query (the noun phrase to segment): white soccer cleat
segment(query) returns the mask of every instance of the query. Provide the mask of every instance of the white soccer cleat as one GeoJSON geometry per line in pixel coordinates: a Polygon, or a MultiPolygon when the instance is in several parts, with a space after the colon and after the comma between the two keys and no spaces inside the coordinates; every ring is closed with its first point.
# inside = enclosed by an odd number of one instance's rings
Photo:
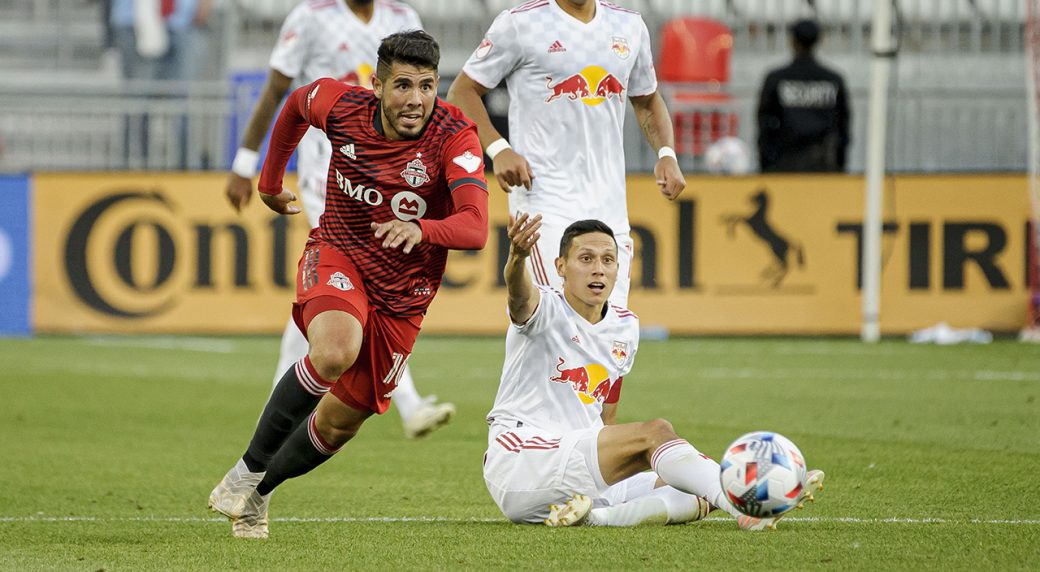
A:
{"type": "Polygon", "coordinates": [[[586,524],[593,505],[592,499],[584,495],[577,495],[572,498],[562,505],[550,505],[550,515],[543,521],[547,526],[553,527],[580,526],[586,524]]]}
{"type": "Polygon", "coordinates": [[[424,398],[418,408],[405,420],[403,425],[406,438],[411,439],[420,439],[450,422],[456,411],[455,406],[451,403],[436,403],[436,396],[431,395],[424,398]]]}
{"type": "MultiPolygon", "coordinates": [[[[815,494],[824,488],[824,481],[825,475],[822,470],[810,470],[806,476],[806,484],[795,508],[802,509],[806,501],[815,502],[815,494]]],[[[791,511],[787,512],[775,517],[760,518],[743,515],[738,518],[738,524],[741,529],[750,531],[775,530],[778,521],[791,511]]]]}
{"type": "Polygon", "coordinates": [[[232,526],[233,536],[237,538],[248,538],[267,539],[269,534],[268,523],[268,509],[271,493],[263,497],[254,489],[247,498],[240,516],[232,520],[232,526]]]}
{"type": "Polygon", "coordinates": [[[248,500],[249,496],[253,492],[264,476],[266,472],[250,472],[244,461],[240,460],[231,468],[210,494],[208,502],[209,508],[228,517],[233,520],[242,515],[248,500]]]}

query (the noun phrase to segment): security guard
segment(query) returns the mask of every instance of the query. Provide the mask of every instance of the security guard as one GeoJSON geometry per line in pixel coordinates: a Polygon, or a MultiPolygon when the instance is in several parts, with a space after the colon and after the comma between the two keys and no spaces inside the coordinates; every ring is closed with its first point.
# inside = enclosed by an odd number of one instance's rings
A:
{"type": "Polygon", "coordinates": [[[819,26],[812,20],[800,20],[789,28],[794,59],[788,66],[771,71],[766,77],[761,91],[758,112],[758,140],[760,169],[764,172],[832,172],[845,170],[850,118],[848,96],[844,81],[840,75],[818,63],[814,56],[814,48],[820,36],[819,26]]]}

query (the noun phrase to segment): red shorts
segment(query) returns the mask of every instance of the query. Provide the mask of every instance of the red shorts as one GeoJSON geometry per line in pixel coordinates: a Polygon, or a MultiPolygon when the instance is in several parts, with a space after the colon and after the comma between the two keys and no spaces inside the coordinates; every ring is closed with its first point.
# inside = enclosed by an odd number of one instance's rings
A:
{"type": "Polygon", "coordinates": [[[306,338],[307,327],[314,316],[324,311],[335,310],[348,312],[361,323],[364,338],[355,363],[335,381],[330,391],[348,406],[381,414],[386,411],[419,332],[423,316],[402,317],[392,316],[371,307],[363,279],[349,259],[333,247],[319,240],[311,240],[307,245],[298,267],[296,300],[293,306],[293,319],[306,338]]]}

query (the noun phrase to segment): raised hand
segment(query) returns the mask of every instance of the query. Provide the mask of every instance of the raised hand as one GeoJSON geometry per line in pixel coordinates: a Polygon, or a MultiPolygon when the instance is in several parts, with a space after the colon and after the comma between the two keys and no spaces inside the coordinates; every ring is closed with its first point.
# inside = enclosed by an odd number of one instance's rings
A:
{"type": "Polygon", "coordinates": [[[520,258],[525,258],[530,255],[531,250],[540,237],[539,231],[541,224],[542,216],[539,214],[531,218],[528,213],[522,213],[518,212],[516,217],[510,215],[509,222],[507,229],[507,235],[511,242],[511,255],[520,258]]]}

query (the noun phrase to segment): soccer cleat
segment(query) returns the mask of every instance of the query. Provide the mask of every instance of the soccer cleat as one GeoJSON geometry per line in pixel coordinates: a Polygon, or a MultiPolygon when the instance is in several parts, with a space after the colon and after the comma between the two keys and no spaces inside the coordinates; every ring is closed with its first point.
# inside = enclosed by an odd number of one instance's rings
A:
{"type": "Polygon", "coordinates": [[[232,526],[233,536],[237,538],[251,538],[264,539],[268,538],[268,509],[271,493],[262,497],[254,488],[247,498],[239,517],[232,519],[232,526]]]}
{"type": "Polygon", "coordinates": [[[586,524],[593,505],[592,501],[589,497],[582,495],[576,495],[562,505],[550,505],[550,516],[543,521],[548,527],[580,526],[586,524]]]}
{"type": "Polygon", "coordinates": [[[421,404],[404,422],[404,432],[407,439],[420,439],[448,423],[457,411],[453,403],[436,403],[436,396],[431,395],[424,398],[421,404]]]}
{"type": "Polygon", "coordinates": [[[244,460],[240,459],[227,473],[210,494],[208,502],[209,508],[228,517],[233,520],[242,515],[250,494],[253,492],[264,476],[266,472],[250,472],[245,464],[244,460]]]}
{"type": "MultiPolygon", "coordinates": [[[[807,473],[805,488],[800,496],[795,508],[798,509],[804,508],[805,501],[815,502],[815,494],[824,488],[823,484],[825,476],[824,472],[820,470],[812,470],[807,473]]],[[[750,531],[775,530],[778,521],[791,511],[787,512],[775,517],[760,518],[742,515],[738,519],[738,524],[741,529],[750,531]]]]}
{"type": "Polygon", "coordinates": [[[824,489],[824,481],[825,475],[822,470],[812,470],[807,473],[806,480],[806,486],[796,506],[797,509],[803,509],[806,501],[815,503],[815,493],[824,489]]]}

